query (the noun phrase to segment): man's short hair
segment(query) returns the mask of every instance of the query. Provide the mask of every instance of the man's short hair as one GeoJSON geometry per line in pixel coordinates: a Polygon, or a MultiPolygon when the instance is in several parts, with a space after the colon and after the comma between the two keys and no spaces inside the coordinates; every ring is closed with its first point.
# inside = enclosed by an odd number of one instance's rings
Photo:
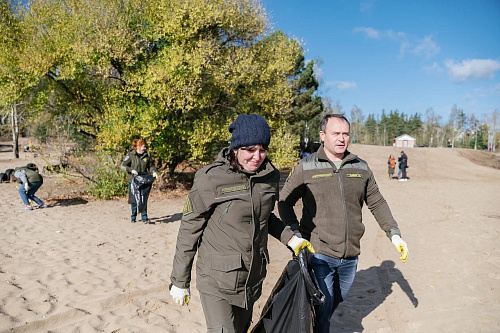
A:
{"type": "Polygon", "coordinates": [[[325,132],[327,124],[330,118],[337,118],[343,120],[348,123],[350,129],[350,123],[347,119],[344,114],[336,113],[333,114],[325,114],[322,118],[320,124],[320,131],[325,132]]]}

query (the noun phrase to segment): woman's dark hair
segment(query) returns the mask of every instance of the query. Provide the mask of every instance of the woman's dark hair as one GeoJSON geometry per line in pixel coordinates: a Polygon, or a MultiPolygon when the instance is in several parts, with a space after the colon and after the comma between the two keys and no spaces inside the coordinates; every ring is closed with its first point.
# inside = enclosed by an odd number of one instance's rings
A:
{"type": "MultiPolygon", "coordinates": [[[[236,155],[233,149],[230,149],[226,157],[229,162],[231,171],[238,172],[242,170],[241,166],[238,162],[236,155]]],[[[247,146],[245,147],[241,147],[237,149],[248,150],[249,150],[256,146],[247,146]]],[[[261,145],[266,151],[270,148],[269,147],[265,145],[261,145]]]]}

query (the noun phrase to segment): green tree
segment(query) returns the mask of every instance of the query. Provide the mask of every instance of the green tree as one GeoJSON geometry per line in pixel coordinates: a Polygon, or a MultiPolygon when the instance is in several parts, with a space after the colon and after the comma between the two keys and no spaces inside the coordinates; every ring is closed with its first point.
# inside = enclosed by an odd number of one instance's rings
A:
{"type": "MultiPolygon", "coordinates": [[[[364,124],[365,130],[365,143],[368,144],[375,144],[375,143],[377,132],[378,125],[374,115],[373,114],[369,114],[364,124]]],[[[382,114],[384,118],[385,117],[385,113],[383,112],[382,114]]]]}
{"type": "Polygon", "coordinates": [[[314,73],[314,61],[310,61],[304,66],[304,57],[301,53],[296,62],[296,69],[294,75],[290,79],[292,84],[293,100],[285,118],[286,122],[291,125],[288,126],[292,133],[300,136],[300,142],[304,142],[307,137],[308,142],[316,137],[309,132],[311,124],[316,124],[313,120],[319,116],[323,110],[323,103],[320,97],[316,94],[319,84],[314,73]]]}
{"type": "MultiPolygon", "coordinates": [[[[215,153],[228,139],[227,125],[240,113],[260,113],[269,120],[274,132],[282,125],[277,119],[295,120],[294,112],[310,118],[321,109],[320,100],[313,95],[318,85],[312,73],[312,63],[303,68],[303,51],[299,43],[279,31],[266,35],[268,28],[266,14],[258,2],[251,0],[219,0],[208,2],[201,0],[182,0],[173,2],[160,0],[132,0],[125,3],[118,0],[32,0],[27,8],[18,12],[10,11],[8,16],[16,19],[15,24],[2,23],[2,33],[4,26],[12,27],[11,39],[2,41],[2,46],[11,40],[15,47],[15,55],[6,50],[0,56],[1,80],[5,81],[17,71],[23,80],[14,90],[19,94],[29,88],[34,88],[32,106],[39,113],[47,112],[70,123],[67,127],[96,138],[101,148],[112,151],[125,152],[134,137],[145,138],[156,156],[160,157],[172,173],[177,164],[186,159],[204,162],[212,159],[215,153]],[[20,31],[25,33],[19,41],[14,39],[20,31]]],[[[2,85],[2,97],[9,90],[2,85]]]]}

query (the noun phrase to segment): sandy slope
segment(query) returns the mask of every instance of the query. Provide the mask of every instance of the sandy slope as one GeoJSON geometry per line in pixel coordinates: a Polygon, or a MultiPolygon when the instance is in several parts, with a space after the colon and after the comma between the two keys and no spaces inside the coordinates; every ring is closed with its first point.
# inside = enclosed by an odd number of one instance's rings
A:
{"type": "MultiPolygon", "coordinates": [[[[176,236],[184,202],[184,197],[167,200],[154,198],[149,205],[150,216],[156,225],[130,224],[127,200],[103,201],[47,200],[52,206],[43,210],[23,211],[15,184],[0,184],[0,332],[205,332],[204,318],[196,289],[192,288],[193,298],[188,308],[174,306],[167,292],[176,236]]],[[[500,261],[500,243],[498,239],[500,232],[500,170],[479,166],[460,156],[458,149],[408,149],[410,182],[400,182],[388,179],[386,162],[390,153],[399,155],[400,148],[353,145],[351,150],[368,161],[410,247],[410,258],[406,264],[401,263],[393,246],[378,226],[369,211],[365,210],[366,234],[362,241],[362,251],[356,279],[348,299],[338,309],[333,332],[500,332],[500,261]]],[[[255,308],[256,317],[291,253],[274,239],[270,244],[271,262],[263,296],[255,308]]],[[[12,161],[9,153],[0,153],[0,170],[30,162],[29,158],[12,161]]],[[[40,197],[45,200],[49,194],[42,186],[40,197]]]]}

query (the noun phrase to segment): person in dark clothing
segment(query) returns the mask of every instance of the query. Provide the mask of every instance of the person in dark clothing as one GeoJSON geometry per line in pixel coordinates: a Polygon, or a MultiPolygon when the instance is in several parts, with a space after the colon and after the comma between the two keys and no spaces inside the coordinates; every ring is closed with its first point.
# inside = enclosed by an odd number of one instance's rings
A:
{"type": "MultiPolygon", "coordinates": [[[[147,151],[147,147],[145,141],[141,139],[134,139],[132,143],[134,149],[126,156],[121,165],[121,169],[127,172],[127,179],[129,191],[129,202],[131,205],[131,222],[135,224],[137,213],[137,205],[131,193],[131,187],[132,177],[139,174],[151,173],[155,179],[157,176],[153,158],[151,156],[147,151]]],[[[150,222],[147,214],[147,208],[141,212],[141,218],[142,222],[148,223],[150,222]]]]}
{"type": "Polygon", "coordinates": [[[178,305],[183,305],[189,303],[192,265],[196,254],[197,287],[205,316],[208,333],[246,333],[250,325],[254,304],[261,295],[263,282],[267,271],[266,267],[269,262],[268,243],[268,235],[271,235],[292,249],[297,256],[302,248],[307,247],[314,252],[309,242],[297,236],[272,213],[277,199],[280,175],[267,157],[267,153],[271,135],[269,126],[264,118],[256,113],[249,115],[239,115],[229,127],[229,131],[232,135],[230,146],[223,149],[214,162],[196,172],[194,183],[186,201],[178,234],[176,248],[171,276],[170,294],[178,305]]]}
{"type": "Polygon", "coordinates": [[[401,155],[398,159],[399,163],[400,161],[401,178],[398,180],[403,181],[407,181],[406,168],[407,170],[408,164],[408,158],[404,151],[401,151],[401,155]]]}
{"type": "Polygon", "coordinates": [[[24,210],[32,210],[33,208],[30,201],[34,201],[38,206],[35,208],[46,208],[47,206],[42,200],[38,198],[35,194],[42,185],[43,183],[43,177],[39,174],[37,165],[30,163],[25,166],[16,168],[13,176],[17,178],[17,182],[22,184],[19,190],[19,194],[22,200],[25,205],[24,210]]]}

